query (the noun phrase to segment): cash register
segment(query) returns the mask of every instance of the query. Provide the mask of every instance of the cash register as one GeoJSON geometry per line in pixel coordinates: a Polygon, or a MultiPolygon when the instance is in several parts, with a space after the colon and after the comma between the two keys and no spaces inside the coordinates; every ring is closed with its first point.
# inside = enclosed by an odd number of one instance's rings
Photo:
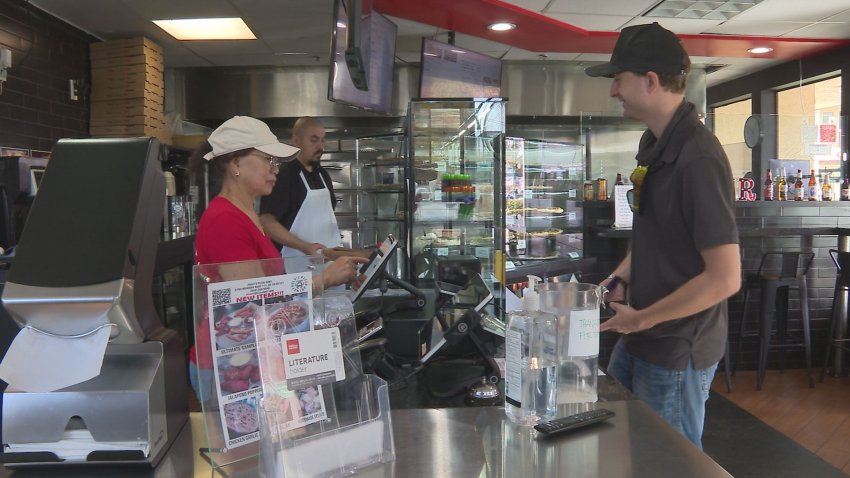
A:
{"type": "MultiPolygon", "coordinates": [[[[370,316],[371,321],[361,325],[360,334],[362,340],[376,341],[372,337],[382,333],[379,362],[373,353],[371,358],[364,359],[364,364],[370,364],[378,374],[392,381],[394,373],[390,369],[394,366],[403,368],[402,374],[409,375],[422,370],[438,356],[472,355],[478,358],[474,361],[484,365],[483,370],[454,384],[443,390],[431,389],[432,395],[438,398],[449,398],[469,391],[467,405],[492,405],[499,402],[501,397],[497,385],[500,380],[499,368],[493,357],[495,351],[493,335],[482,327],[482,317],[494,296],[482,277],[479,258],[470,256],[441,256],[435,263],[433,288],[424,290],[417,289],[395,278],[392,282],[400,285],[414,298],[383,302],[379,310],[370,316]]],[[[367,281],[351,296],[356,310],[363,311],[362,290],[375,280],[383,266],[382,258],[388,257],[392,250],[386,241],[367,268],[367,281]]]]}
{"type": "MultiPolygon", "coordinates": [[[[2,441],[5,445],[0,460],[9,468],[119,464],[157,465],[188,419],[186,368],[182,341],[175,331],[165,328],[153,305],[152,284],[165,202],[165,180],[159,163],[164,148],[153,138],[60,140],[54,148],[21,237],[2,297],[5,306],[21,330],[16,339],[26,335],[61,341],[79,340],[108,328],[109,333],[99,373],[93,378],[50,391],[27,391],[10,384],[2,399],[2,441]]],[[[50,350],[32,350],[29,355],[50,354],[50,350]]],[[[73,356],[65,359],[73,366],[73,356]]]]}

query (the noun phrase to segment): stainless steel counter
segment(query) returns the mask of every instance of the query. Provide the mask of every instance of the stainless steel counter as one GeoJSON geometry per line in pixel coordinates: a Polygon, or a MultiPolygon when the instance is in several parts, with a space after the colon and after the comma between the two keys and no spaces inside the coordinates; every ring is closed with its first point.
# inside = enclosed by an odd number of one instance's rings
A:
{"type": "MultiPolygon", "coordinates": [[[[502,407],[432,409],[404,409],[392,411],[396,458],[394,463],[366,470],[356,476],[365,477],[450,477],[454,478],[541,477],[655,477],[659,476],[724,477],[731,475],[671,428],[640,400],[625,400],[573,407],[573,411],[601,406],[616,412],[616,417],[603,423],[548,439],[539,437],[532,429],[516,426],[508,422],[502,407]]],[[[196,451],[205,443],[201,414],[192,414],[191,425],[185,428],[166,458],[155,470],[132,468],[102,468],[38,470],[0,471],[0,477],[148,477],[165,478],[210,477],[210,469],[196,451]]],[[[254,459],[247,463],[223,469],[229,477],[257,477],[254,459]]]]}

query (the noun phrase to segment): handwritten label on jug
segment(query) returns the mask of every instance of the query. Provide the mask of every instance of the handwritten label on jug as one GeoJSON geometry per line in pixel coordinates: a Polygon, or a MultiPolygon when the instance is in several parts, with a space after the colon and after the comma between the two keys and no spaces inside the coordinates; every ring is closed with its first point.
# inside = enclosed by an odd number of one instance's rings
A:
{"type": "Polygon", "coordinates": [[[570,314],[570,324],[568,348],[568,356],[589,356],[598,355],[599,351],[599,336],[600,314],[598,309],[590,310],[573,310],[570,314]]]}

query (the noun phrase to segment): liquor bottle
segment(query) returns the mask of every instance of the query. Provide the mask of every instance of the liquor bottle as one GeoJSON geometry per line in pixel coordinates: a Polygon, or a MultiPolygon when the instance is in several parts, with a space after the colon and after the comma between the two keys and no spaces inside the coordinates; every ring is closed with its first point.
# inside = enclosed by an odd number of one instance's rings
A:
{"type": "Polygon", "coordinates": [[[807,192],[809,201],[817,201],[817,195],[818,191],[817,182],[814,169],[812,169],[810,175],[807,192]]]}
{"type": "Polygon", "coordinates": [[[624,184],[623,180],[622,175],[621,173],[617,173],[615,183],[615,185],[622,185],[624,184]]]}
{"type": "Polygon", "coordinates": [[[765,182],[764,181],[763,200],[766,201],[774,201],[774,193],[772,172],[769,168],[767,170],[765,182]]]}
{"type": "Polygon", "coordinates": [[[802,171],[798,168],[797,176],[795,182],[794,201],[802,201],[804,194],[804,187],[802,179],[802,171]]]}
{"type": "Polygon", "coordinates": [[[777,192],[776,196],[778,201],[785,201],[789,198],[787,196],[788,188],[786,177],[786,172],[785,168],[782,168],[777,187],[777,192]]]}
{"type": "Polygon", "coordinates": [[[845,177],[845,178],[841,186],[841,195],[840,199],[843,201],[850,201],[850,177],[845,177]]]}
{"type": "Polygon", "coordinates": [[[830,183],[830,178],[828,173],[827,173],[823,182],[821,190],[822,194],[822,201],[832,201],[832,187],[830,183]]]}

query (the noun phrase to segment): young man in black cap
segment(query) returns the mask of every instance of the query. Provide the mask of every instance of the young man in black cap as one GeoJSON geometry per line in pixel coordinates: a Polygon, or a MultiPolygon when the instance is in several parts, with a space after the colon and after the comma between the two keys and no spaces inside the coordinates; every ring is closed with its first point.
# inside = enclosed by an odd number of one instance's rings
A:
{"type": "Polygon", "coordinates": [[[636,168],[631,177],[635,188],[628,194],[634,213],[632,246],[628,255],[602,284],[607,287],[616,276],[620,279],[609,295],[608,300],[623,300],[625,286],[629,286],[629,305],[611,303],[615,315],[601,325],[601,330],[623,333],[612,354],[608,371],[701,449],[706,399],[718,363],[724,354],[728,327],[726,299],[740,289],[740,261],[737,230],[733,210],[732,176],[729,162],[717,139],[700,121],[694,105],[684,100],[684,92],[691,61],[676,35],[655,23],[624,28],[619,36],[610,62],[586,69],[588,75],[614,78],[609,94],[622,102],[625,117],[643,122],[648,128],[640,140],[636,168]]]}

